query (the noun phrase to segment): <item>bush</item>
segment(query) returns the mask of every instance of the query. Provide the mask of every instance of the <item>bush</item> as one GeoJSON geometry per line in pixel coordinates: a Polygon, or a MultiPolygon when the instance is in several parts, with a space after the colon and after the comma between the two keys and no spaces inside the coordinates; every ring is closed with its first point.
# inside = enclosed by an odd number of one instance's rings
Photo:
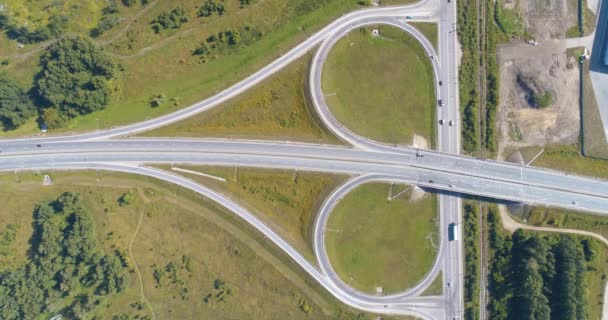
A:
{"type": "Polygon", "coordinates": [[[93,28],[90,32],[91,37],[95,37],[94,38],[99,36],[116,25],[119,21],[118,17],[113,15],[107,16],[109,15],[104,15],[99,21],[97,27],[93,28]]]}
{"type": "Polygon", "coordinates": [[[152,27],[156,33],[160,32],[167,29],[175,29],[180,28],[182,24],[188,21],[188,19],[186,16],[186,11],[181,7],[177,7],[170,11],[167,11],[161,14],[155,19],[152,22],[152,27]]]}
{"type": "Polygon", "coordinates": [[[62,115],[60,111],[56,108],[52,107],[51,108],[47,108],[42,111],[41,118],[45,125],[50,129],[56,129],[64,127],[68,124],[69,120],[66,116],[62,115]]]}
{"type": "Polygon", "coordinates": [[[5,130],[16,129],[35,113],[35,108],[32,102],[25,92],[18,86],[15,83],[4,77],[0,77],[0,121],[5,130]]]}
{"type": "Polygon", "coordinates": [[[118,203],[121,207],[125,207],[128,206],[136,201],[137,197],[137,195],[134,191],[130,190],[129,191],[125,193],[118,199],[118,203]]]}
{"type": "Polygon", "coordinates": [[[115,64],[107,55],[90,40],[80,37],[63,39],[50,46],[40,59],[41,70],[36,78],[34,90],[44,103],[57,109],[61,117],[68,118],[104,109],[111,97],[110,83],[115,75],[115,64]]]}
{"type": "Polygon", "coordinates": [[[122,2],[125,6],[130,7],[136,4],[137,2],[137,0],[122,0],[122,2]]]}
{"type": "Polygon", "coordinates": [[[225,12],[225,8],[223,4],[219,3],[215,0],[207,0],[201,7],[198,12],[198,16],[201,17],[206,17],[210,16],[215,13],[219,15],[221,15],[225,12]]]}

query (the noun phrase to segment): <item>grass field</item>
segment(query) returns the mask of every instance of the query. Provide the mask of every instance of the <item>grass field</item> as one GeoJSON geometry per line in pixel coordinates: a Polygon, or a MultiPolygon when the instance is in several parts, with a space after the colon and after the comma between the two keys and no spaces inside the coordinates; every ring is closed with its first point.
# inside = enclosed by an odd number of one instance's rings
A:
{"type": "Polygon", "coordinates": [[[434,120],[435,100],[432,68],[430,62],[421,45],[412,37],[398,29],[379,25],[380,37],[371,36],[372,26],[353,31],[338,42],[329,54],[325,67],[322,86],[329,106],[334,116],[348,128],[363,136],[387,143],[412,145],[414,134],[423,136],[431,147],[434,143],[434,120]]]}
{"type": "MultiPolygon", "coordinates": [[[[228,6],[227,14],[205,18],[195,17],[195,8],[201,1],[189,0],[160,1],[129,26],[127,31],[111,30],[118,37],[106,45],[106,50],[113,54],[125,70],[122,74],[122,87],[105,110],[76,118],[69,127],[57,132],[75,132],[123,125],[168,113],[201,100],[225,88],[264,66],[340,15],[360,7],[355,0],[296,0],[292,1],[276,0],[257,1],[240,9],[236,1],[228,6]],[[263,32],[263,36],[246,47],[235,49],[202,62],[200,57],[192,55],[192,51],[203,41],[212,35],[230,29],[248,27],[263,32]],[[155,34],[150,27],[150,22],[159,14],[178,5],[188,9],[190,20],[180,28],[155,34]],[[176,103],[166,103],[152,109],[149,104],[151,96],[163,94],[167,100],[173,99],[176,103]]],[[[1,69],[24,86],[31,86],[39,54],[35,54],[23,60],[13,62],[1,69]]],[[[37,132],[33,118],[30,123],[17,130],[5,133],[5,136],[31,135],[37,132]]]]}
{"type": "Polygon", "coordinates": [[[226,183],[194,174],[173,171],[192,179],[221,192],[253,212],[312,262],[316,261],[312,248],[312,229],[317,211],[325,197],[336,187],[344,181],[346,177],[321,173],[314,173],[252,168],[232,168],[175,165],[176,167],[212,175],[226,179],[226,183]]]}
{"type": "Polygon", "coordinates": [[[438,50],[438,26],[436,23],[416,22],[411,22],[413,23],[408,23],[413,26],[421,32],[429,41],[434,46],[435,50],[438,50]]]}
{"type": "Polygon", "coordinates": [[[322,124],[307,101],[306,94],[307,78],[309,63],[311,56],[307,55],[262,83],[249,90],[245,93],[211,110],[179,122],[157,129],[142,133],[143,136],[161,136],[212,137],[216,136],[223,137],[257,139],[274,139],[329,143],[339,143],[338,138],[334,137],[322,124]]]}
{"type": "MultiPolygon", "coordinates": [[[[580,153],[580,147],[576,145],[552,145],[544,147],[545,151],[532,163],[533,166],[542,167],[559,170],[586,176],[608,179],[608,162],[607,160],[585,157],[580,153]]],[[[540,149],[537,147],[530,147],[521,149],[528,154],[532,154],[535,152],[527,152],[529,148],[534,148],[535,151],[540,149]]]]}
{"type": "Polygon", "coordinates": [[[390,201],[386,200],[390,186],[386,184],[371,183],[360,186],[342,199],[331,214],[326,229],[325,242],[332,266],[344,282],[363,292],[375,293],[377,287],[382,287],[384,293],[392,293],[406,290],[419,282],[430,269],[436,254],[438,214],[436,196],[430,195],[414,203],[408,200],[408,195],[390,201]]]}
{"type": "Polygon", "coordinates": [[[442,272],[439,272],[437,276],[433,282],[431,284],[421,295],[422,296],[428,296],[439,295],[443,294],[443,277],[442,272]]]}
{"type": "MultiPolygon", "coordinates": [[[[5,174],[0,175],[1,200],[6,204],[0,210],[0,231],[10,224],[17,225],[16,240],[7,248],[14,252],[10,259],[0,259],[0,271],[25,263],[31,234],[32,210],[37,202],[54,198],[63,191],[78,191],[92,211],[99,241],[105,251],[123,250],[131,252],[129,284],[125,291],[102,302],[107,305],[98,309],[95,315],[105,320],[117,314],[151,315],[148,306],[141,308],[130,305],[141,301],[140,286],[136,270],[142,272],[143,292],[157,319],[354,319],[357,313],[342,306],[316,285],[273,246],[239,220],[191,192],[153,179],[131,175],[89,171],[85,172],[50,172],[54,182],[53,186],[42,187],[42,176],[29,173],[5,174]],[[215,279],[221,279],[231,291],[222,302],[214,298],[203,301],[208,294],[219,294],[214,287],[215,279]],[[136,202],[126,207],[118,206],[117,199],[128,190],[136,191],[136,202]],[[177,267],[175,272],[165,272],[159,284],[154,277],[154,270],[166,267],[170,262],[177,267]],[[309,313],[303,311],[302,305],[311,306],[309,313]]],[[[368,315],[362,315],[360,319],[373,319],[368,315]]]]}

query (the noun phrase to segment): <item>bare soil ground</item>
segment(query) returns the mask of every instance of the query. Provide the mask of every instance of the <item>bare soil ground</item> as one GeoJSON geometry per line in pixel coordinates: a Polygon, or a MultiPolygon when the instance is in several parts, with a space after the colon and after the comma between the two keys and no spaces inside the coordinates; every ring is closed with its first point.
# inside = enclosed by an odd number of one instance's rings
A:
{"type": "Polygon", "coordinates": [[[500,71],[500,91],[499,126],[500,136],[498,157],[502,159],[510,154],[502,154],[505,149],[518,149],[522,147],[549,144],[571,144],[576,142],[579,136],[580,128],[579,95],[579,73],[576,60],[567,56],[565,49],[550,47],[529,47],[533,50],[512,50],[516,44],[509,44],[499,48],[498,56],[500,71]],[[552,103],[544,109],[533,108],[530,103],[530,94],[518,82],[518,77],[526,79],[533,79],[535,85],[552,94],[552,103]]]}
{"type": "Polygon", "coordinates": [[[550,39],[559,39],[566,38],[566,33],[569,29],[577,24],[577,15],[578,5],[577,1],[569,0],[524,0],[520,2],[521,12],[523,17],[526,30],[536,39],[540,41],[550,39]]]}

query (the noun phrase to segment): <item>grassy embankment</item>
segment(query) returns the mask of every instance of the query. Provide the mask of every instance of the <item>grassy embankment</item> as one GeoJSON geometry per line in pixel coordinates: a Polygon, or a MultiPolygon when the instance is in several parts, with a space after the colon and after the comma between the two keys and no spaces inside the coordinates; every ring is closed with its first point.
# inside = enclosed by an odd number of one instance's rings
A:
{"type": "MultiPolygon", "coordinates": [[[[13,268],[27,262],[32,230],[32,210],[37,202],[54,198],[64,191],[76,191],[82,195],[87,206],[92,209],[95,230],[100,244],[105,252],[128,251],[131,258],[128,262],[130,266],[129,284],[125,291],[104,301],[108,307],[98,308],[97,316],[105,319],[117,314],[152,315],[145,303],[142,309],[137,303],[141,301],[140,286],[135,265],[139,267],[143,282],[143,292],[157,319],[174,318],[240,318],[273,319],[277,317],[293,319],[354,319],[358,313],[340,305],[310,279],[275,247],[243,222],[192,192],[154,179],[130,175],[91,171],[87,172],[51,172],[54,185],[42,187],[42,176],[29,173],[0,174],[1,198],[4,205],[0,211],[0,231],[4,231],[9,223],[16,226],[15,240],[2,243],[2,251],[11,253],[0,257],[0,271],[13,268]],[[134,202],[125,207],[118,206],[117,199],[128,190],[136,194],[134,202]],[[215,279],[224,281],[223,290],[215,289],[215,279]],[[220,296],[205,300],[208,294],[218,294],[224,291],[220,296]],[[178,268],[169,268],[170,262],[178,268]]],[[[368,315],[361,315],[362,319],[373,319],[368,315]]]]}
{"type": "Polygon", "coordinates": [[[328,254],[333,267],[344,282],[363,292],[375,293],[377,288],[381,287],[384,293],[392,293],[405,290],[420,281],[429,270],[434,260],[438,243],[437,236],[437,201],[435,195],[429,195],[415,202],[408,201],[409,193],[389,201],[387,198],[390,186],[386,184],[370,183],[358,187],[340,201],[329,218],[325,238],[328,254]]]}
{"type": "Polygon", "coordinates": [[[408,23],[413,26],[423,34],[434,47],[436,51],[438,48],[438,39],[439,35],[438,31],[438,27],[436,23],[416,22],[411,22],[413,23],[408,23]]]}
{"type": "MultiPolygon", "coordinates": [[[[203,184],[221,192],[253,212],[312,262],[316,262],[312,247],[312,229],[317,211],[323,200],[331,191],[345,180],[346,176],[331,175],[323,173],[313,173],[265,169],[197,166],[176,165],[176,167],[206,174],[226,179],[225,182],[194,174],[173,171],[203,184]]],[[[158,166],[168,170],[170,166],[158,166]]]]}
{"type": "Polygon", "coordinates": [[[140,134],[144,136],[149,136],[222,137],[257,139],[272,139],[293,140],[309,142],[340,143],[338,139],[328,132],[316,115],[306,96],[307,88],[307,78],[309,63],[311,56],[307,55],[273,76],[239,96],[211,110],[170,125],[140,134]]]}
{"type": "MultiPolygon", "coordinates": [[[[238,1],[226,3],[226,12],[222,16],[196,17],[196,11],[201,1],[187,0],[167,2],[159,1],[138,19],[132,23],[127,31],[121,33],[118,29],[125,26],[119,25],[108,33],[118,35],[117,39],[106,45],[106,49],[115,55],[117,60],[125,69],[120,80],[122,86],[105,110],[74,119],[69,127],[61,131],[79,131],[123,125],[167,113],[201,100],[225,88],[264,66],[323,26],[344,13],[360,7],[355,0],[295,0],[288,3],[282,0],[257,1],[240,9],[238,1]],[[262,32],[263,36],[244,47],[223,52],[202,62],[200,57],[191,53],[204,40],[216,33],[246,27],[262,32]],[[149,23],[160,14],[177,6],[186,9],[189,20],[179,28],[155,33],[149,23]],[[163,94],[168,102],[154,108],[149,103],[151,96],[163,94]]],[[[26,87],[30,87],[37,69],[39,52],[23,59],[2,67],[2,71],[26,87]]],[[[28,135],[38,132],[33,119],[18,130],[2,133],[6,136],[28,135]]]]}
{"type": "Polygon", "coordinates": [[[372,27],[363,28],[353,31],[338,42],[329,54],[323,74],[322,85],[327,102],[333,114],[344,126],[361,135],[379,141],[395,144],[412,144],[413,135],[419,135],[425,138],[430,146],[434,146],[435,110],[434,78],[429,58],[425,53],[422,47],[414,38],[394,27],[379,26],[380,37],[371,36],[372,27]]]}

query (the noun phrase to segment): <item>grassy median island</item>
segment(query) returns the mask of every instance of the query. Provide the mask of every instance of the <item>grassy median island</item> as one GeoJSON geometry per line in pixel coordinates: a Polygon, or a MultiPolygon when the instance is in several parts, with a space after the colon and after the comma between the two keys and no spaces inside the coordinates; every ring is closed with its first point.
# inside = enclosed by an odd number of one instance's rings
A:
{"type": "Polygon", "coordinates": [[[314,219],[321,203],[330,192],[345,180],[345,176],[333,175],[324,173],[302,172],[283,170],[248,168],[195,166],[176,165],[175,167],[226,179],[225,182],[191,173],[169,170],[169,166],[160,166],[165,169],[192,179],[221,192],[257,215],[275,231],[296,248],[312,262],[316,263],[312,247],[312,228],[314,224],[314,219]]]}
{"type": "Polygon", "coordinates": [[[293,63],[283,70],[239,96],[213,109],[173,124],[150,131],[142,133],[143,136],[150,136],[221,137],[257,139],[277,139],[309,142],[338,143],[338,138],[334,137],[321,123],[306,98],[307,84],[306,80],[311,56],[307,55],[293,63]]]}
{"type": "MultiPolygon", "coordinates": [[[[246,224],[207,200],[187,190],[154,179],[132,175],[103,172],[87,171],[83,172],[42,172],[52,176],[53,186],[42,186],[43,175],[23,172],[0,174],[0,199],[4,204],[0,212],[0,253],[8,251],[8,255],[0,254],[0,273],[26,265],[31,244],[33,212],[36,203],[56,199],[62,192],[69,191],[79,193],[86,207],[90,209],[94,229],[100,249],[106,254],[118,256],[127,270],[127,286],[119,293],[106,296],[87,318],[111,319],[119,314],[151,320],[153,311],[157,319],[331,319],[374,319],[369,314],[357,318],[358,313],[339,304],[262,236],[246,224]],[[139,273],[143,281],[144,301],[140,292],[139,273]]],[[[49,317],[56,314],[65,304],[55,304],[49,317]]],[[[63,300],[67,304],[78,299],[68,294],[63,300]]]]}
{"type": "Polygon", "coordinates": [[[357,29],[338,41],[330,53],[324,66],[322,86],[328,104],[333,114],[344,126],[361,135],[381,142],[412,145],[414,134],[425,138],[429,146],[434,145],[435,109],[434,77],[430,60],[417,40],[401,30],[393,27],[380,26],[357,29]],[[379,29],[379,36],[372,36],[372,29],[379,29]]]}
{"type": "Polygon", "coordinates": [[[413,202],[409,200],[409,194],[405,194],[391,201],[387,200],[390,185],[378,183],[369,183],[359,187],[343,198],[330,215],[325,236],[325,242],[332,266],[344,282],[363,292],[376,293],[378,288],[382,288],[382,293],[391,293],[403,291],[413,286],[421,280],[430,269],[435,258],[438,244],[437,233],[437,220],[438,216],[437,201],[435,195],[428,195],[413,202]]]}

